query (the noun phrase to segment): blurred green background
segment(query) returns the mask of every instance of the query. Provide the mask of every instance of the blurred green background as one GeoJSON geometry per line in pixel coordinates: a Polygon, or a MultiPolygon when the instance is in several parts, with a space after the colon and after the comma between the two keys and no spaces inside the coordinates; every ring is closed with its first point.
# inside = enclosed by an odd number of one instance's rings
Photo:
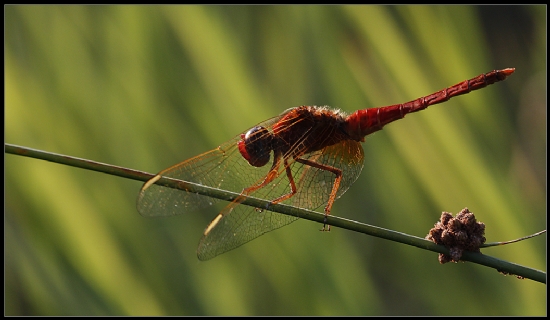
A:
{"type": "MultiPolygon", "coordinates": [[[[334,206],[332,214],[423,237],[444,211],[457,212],[467,206],[487,227],[488,242],[510,240],[546,229],[546,6],[33,6],[5,6],[5,141],[11,143],[155,173],[169,166],[213,148],[263,120],[298,105],[327,105],[347,111],[406,102],[494,69],[516,67],[516,73],[507,80],[409,116],[372,135],[364,142],[365,164],[361,177],[334,206]]],[[[546,315],[546,285],[501,274],[492,269],[471,263],[439,265],[435,253],[336,228],[329,233],[319,233],[320,225],[303,219],[205,263],[196,259],[196,245],[206,225],[224,205],[170,218],[141,218],[135,207],[140,182],[34,159],[5,154],[5,315],[546,315]]],[[[546,235],[520,243],[482,250],[485,254],[546,271],[546,235]]]]}

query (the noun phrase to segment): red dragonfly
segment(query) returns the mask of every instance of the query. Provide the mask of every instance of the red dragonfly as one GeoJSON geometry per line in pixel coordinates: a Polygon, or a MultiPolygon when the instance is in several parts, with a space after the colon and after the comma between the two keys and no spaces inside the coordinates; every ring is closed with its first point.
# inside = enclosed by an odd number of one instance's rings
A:
{"type": "MultiPolygon", "coordinates": [[[[304,106],[289,109],[278,116],[262,122],[213,150],[194,157],[162,171],[142,187],[138,199],[138,210],[142,216],[168,216],[181,214],[188,210],[211,205],[216,199],[154,184],[161,176],[173,178],[240,193],[241,197],[226,206],[212,221],[205,230],[197,251],[199,260],[207,260],[238,247],[247,242],[266,233],[295,221],[295,217],[239,204],[248,196],[269,200],[272,204],[281,203],[314,210],[323,205],[325,214],[329,216],[334,201],[346,192],[359,175],[363,166],[363,150],[361,144],[366,136],[383,128],[386,124],[402,118],[407,114],[425,109],[429,106],[447,101],[451,98],[504,80],[514,72],[514,67],[485,73],[427,96],[405,103],[378,108],[359,110],[349,115],[326,107],[304,106]]],[[[328,230],[330,226],[325,226],[322,230],[328,230]]]]}

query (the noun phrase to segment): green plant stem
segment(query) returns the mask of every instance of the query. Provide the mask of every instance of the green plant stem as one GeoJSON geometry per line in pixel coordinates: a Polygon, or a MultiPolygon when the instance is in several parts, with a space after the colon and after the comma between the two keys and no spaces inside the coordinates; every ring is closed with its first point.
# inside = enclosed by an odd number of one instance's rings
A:
{"type": "MultiPolygon", "coordinates": [[[[354,221],[331,215],[327,217],[321,213],[281,204],[272,204],[268,201],[248,196],[241,204],[265,209],[283,214],[289,215],[321,223],[325,223],[332,226],[359,232],[373,236],[394,241],[443,254],[449,254],[449,250],[445,247],[419,237],[414,236],[354,221]]],[[[104,173],[145,182],[154,177],[154,174],[69,156],[52,153],[5,143],[5,153],[30,157],[104,173]]],[[[519,276],[546,284],[546,273],[542,271],[515,264],[479,253],[465,251],[460,260],[468,261],[494,268],[499,271],[519,276]]],[[[214,188],[170,178],[161,178],[155,183],[157,184],[203,195],[227,201],[232,201],[237,198],[239,194],[214,188]]]]}

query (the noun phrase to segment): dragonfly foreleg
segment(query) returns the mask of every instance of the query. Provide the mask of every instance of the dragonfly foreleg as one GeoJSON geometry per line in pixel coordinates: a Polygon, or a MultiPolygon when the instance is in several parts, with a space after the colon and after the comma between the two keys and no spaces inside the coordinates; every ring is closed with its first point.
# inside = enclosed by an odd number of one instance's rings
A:
{"type": "Polygon", "coordinates": [[[291,189],[291,192],[287,194],[281,196],[271,201],[271,204],[276,204],[288,199],[295,195],[297,193],[297,189],[292,174],[290,167],[288,164],[286,159],[285,158],[284,163],[286,170],[287,177],[288,177],[291,189]]]}

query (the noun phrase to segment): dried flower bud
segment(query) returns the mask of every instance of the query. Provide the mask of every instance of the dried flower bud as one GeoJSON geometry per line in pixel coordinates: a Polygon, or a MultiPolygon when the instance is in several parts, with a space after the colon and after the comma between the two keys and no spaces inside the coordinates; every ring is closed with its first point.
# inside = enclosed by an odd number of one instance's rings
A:
{"type": "Polygon", "coordinates": [[[440,263],[453,262],[458,262],[460,259],[464,250],[468,251],[479,252],[479,247],[487,240],[484,236],[485,224],[476,221],[474,214],[470,212],[466,207],[453,218],[452,214],[447,212],[443,212],[440,219],[430,231],[426,238],[432,242],[446,246],[450,251],[450,255],[439,254],[439,259],[440,263]]]}

